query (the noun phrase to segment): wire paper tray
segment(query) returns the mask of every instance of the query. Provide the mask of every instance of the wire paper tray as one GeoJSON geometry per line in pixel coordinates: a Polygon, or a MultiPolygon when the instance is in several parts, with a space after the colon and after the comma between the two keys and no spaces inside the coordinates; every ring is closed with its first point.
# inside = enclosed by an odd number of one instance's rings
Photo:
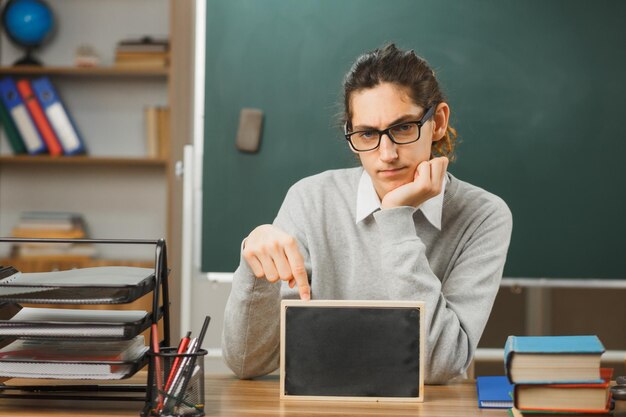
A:
{"type": "Polygon", "coordinates": [[[0,367],[4,368],[0,373],[0,377],[15,378],[44,379],[71,380],[120,380],[129,378],[148,364],[148,356],[144,353],[141,357],[133,361],[18,361],[6,360],[0,361],[0,367]],[[8,371],[13,368],[16,370],[8,371]]]}
{"type": "MultiPolygon", "coordinates": [[[[78,319],[70,322],[66,321],[46,320],[31,320],[27,321],[19,320],[19,315],[11,320],[0,320],[0,337],[16,337],[34,339],[65,339],[84,338],[104,340],[125,340],[133,338],[148,328],[152,322],[152,314],[144,311],[130,311],[84,310],[50,309],[25,308],[31,311],[37,310],[37,316],[48,315],[52,318],[59,312],[63,316],[75,312],[78,319]],[[143,312],[143,317],[130,321],[116,321],[112,319],[129,313],[133,316],[138,316],[143,312]],[[106,322],[99,322],[89,321],[89,317],[105,317],[106,322]]],[[[159,308],[158,316],[159,320],[163,315],[162,308],[159,308]]]]}
{"type": "MultiPolygon", "coordinates": [[[[23,353],[32,346],[13,344],[15,335],[4,338],[0,334],[0,345],[8,339],[10,343],[0,349],[3,355],[0,361],[0,376],[15,377],[20,373],[29,379],[34,378],[42,380],[115,380],[128,378],[148,365],[147,383],[140,385],[124,383],[114,384],[84,383],[69,385],[65,382],[58,382],[53,385],[27,385],[0,385],[0,398],[25,399],[140,401],[145,402],[141,416],[149,415],[149,400],[153,397],[154,385],[152,379],[154,374],[148,356],[149,349],[145,344],[143,337],[138,335],[131,339],[114,339],[106,342],[94,334],[86,336],[79,335],[68,338],[50,337],[24,337],[22,333],[17,340],[21,342],[41,343],[37,356],[23,353]],[[130,354],[127,350],[116,350],[114,355],[101,354],[93,356],[99,349],[84,346],[90,340],[99,346],[111,348],[111,344],[126,342],[141,339],[130,354]],[[79,347],[92,356],[87,357],[76,351],[67,352],[66,347],[59,347],[64,343],[74,343],[68,348],[79,347]],[[45,340],[58,345],[45,347],[45,340]]],[[[17,303],[48,304],[122,304],[129,303],[150,292],[152,300],[152,310],[149,314],[151,329],[151,339],[162,346],[168,346],[170,341],[168,275],[166,243],[164,239],[153,240],[139,239],[55,239],[0,237],[0,243],[44,243],[153,245],[155,249],[154,269],[126,267],[95,267],[95,274],[83,275],[86,269],[37,273],[21,273],[10,266],[0,269],[0,303],[18,309],[17,303]],[[141,273],[119,274],[105,268],[122,268],[141,273]],[[161,336],[156,328],[160,318],[163,325],[161,336]]],[[[103,320],[67,320],[50,320],[27,315],[27,320],[15,319],[13,323],[36,322],[51,322],[52,333],[76,330],[75,324],[88,324],[90,331],[104,329],[103,320]]],[[[123,338],[142,330],[146,324],[130,320],[110,321],[116,325],[122,324],[123,338]]],[[[1,314],[0,318],[10,322],[15,313],[1,314]]],[[[21,327],[27,332],[37,333],[28,327],[21,327]]]]}
{"type": "Polygon", "coordinates": [[[131,302],[153,290],[155,285],[155,277],[153,269],[131,267],[95,267],[63,271],[32,273],[18,273],[14,276],[0,281],[0,301],[39,304],[123,304],[131,302]],[[123,281],[133,281],[128,283],[123,281]]]}

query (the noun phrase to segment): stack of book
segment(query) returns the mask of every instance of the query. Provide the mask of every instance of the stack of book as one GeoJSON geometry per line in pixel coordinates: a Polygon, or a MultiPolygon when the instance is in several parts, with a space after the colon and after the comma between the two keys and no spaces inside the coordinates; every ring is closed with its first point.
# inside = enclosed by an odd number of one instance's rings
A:
{"type": "Polygon", "coordinates": [[[74,122],[67,111],[50,79],[44,76],[39,78],[31,79],[24,78],[15,80],[11,77],[0,78],[0,121],[14,154],[48,154],[52,156],[84,154],[85,150],[84,143],[74,122]]]}
{"type": "Polygon", "coordinates": [[[612,376],[612,369],[604,369],[599,366],[604,347],[597,336],[547,336],[531,337],[509,336],[505,346],[505,369],[510,382],[514,384],[513,393],[514,406],[511,410],[511,416],[535,415],[539,413],[563,413],[594,414],[608,413],[610,402],[609,382],[612,376]]]}
{"type": "Polygon", "coordinates": [[[168,66],[169,62],[169,41],[166,39],[154,39],[151,37],[145,37],[138,39],[128,39],[118,42],[115,52],[115,67],[150,69],[151,68],[164,68],[168,66]]]}
{"type": "MultiPolygon", "coordinates": [[[[33,211],[22,213],[18,224],[12,231],[12,237],[29,238],[46,238],[79,239],[88,238],[85,222],[82,216],[78,213],[64,212],[33,211]]],[[[12,256],[22,258],[31,258],[78,259],[93,258],[96,254],[95,246],[88,244],[26,242],[14,245],[12,256]]]]}

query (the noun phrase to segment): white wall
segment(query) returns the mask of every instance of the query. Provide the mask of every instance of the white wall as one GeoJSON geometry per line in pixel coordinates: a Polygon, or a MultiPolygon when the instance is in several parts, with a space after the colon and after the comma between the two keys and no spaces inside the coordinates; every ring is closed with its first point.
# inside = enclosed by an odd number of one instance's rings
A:
{"type": "MultiPolygon", "coordinates": [[[[84,214],[92,237],[101,238],[158,238],[166,235],[166,173],[164,167],[68,166],[42,166],[34,165],[12,165],[0,167],[0,235],[7,236],[16,223],[21,211],[34,210],[76,211],[84,214]]],[[[166,105],[168,100],[167,79],[150,77],[124,77],[62,76],[53,78],[53,82],[82,134],[89,156],[139,157],[146,156],[143,111],[145,106],[166,105]]],[[[169,29],[169,0],[49,0],[57,21],[57,30],[51,42],[35,54],[47,66],[73,66],[75,49],[82,44],[91,45],[101,58],[101,65],[108,66],[113,63],[116,43],[122,39],[147,35],[167,37],[169,29]]],[[[147,253],[138,247],[119,247],[104,244],[101,248],[101,256],[109,258],[132,259],[153,259],[154,253],[147,253]]],[[[0,38],[0,65],[10,65],[23,54],[2,34],[0,38]]],[[[11,151],[3,131],[0,135],[0,154],[9,155],[11,151]]],[[[6,254],[8,247],[1,247],[0,254],[6,254]]]]}

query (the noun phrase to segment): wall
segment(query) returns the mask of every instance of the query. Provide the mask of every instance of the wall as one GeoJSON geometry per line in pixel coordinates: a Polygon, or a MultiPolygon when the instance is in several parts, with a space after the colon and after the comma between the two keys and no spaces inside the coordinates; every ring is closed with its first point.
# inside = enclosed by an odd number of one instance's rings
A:
{"type": "MultiPolygon", "coordinates": [[[[92,237],[110,237],[159,238],[166,235],[166,210],[167,194],[165,170],[161,167],[99,167],[35,166],[0,166],[0,235],[7,236],[18,221],[21,210],[56,210],[80,212],[84,214],[92,237]]],[[[143,157],[146,153],[144,134],[143,108],[147,105],[167,105],[167,81],[163,78],[66,76],[54,77],[53,81],[82,134],[90,156],[143,157]]],[[[50,42],[34,54],[47,66],[73,66],[76,47],[85,44],[91,45],[100,56],[102,65],[109,66],[113,63],[116,43],[125,38],[142,36],[146,34],[165,37],[169,31],[169,8],[167,0],[109,0],[105,2],[94,0],[48,0],[57,21],[57,30],[50,42]]],[[[154,253],[133,247],[120,250],[108,244],[99,249],[102,256],[113,258],[134,258],[151,259],[154,253]]],[[[3,30],[0,36],[0,65],[10,65],[24,53],[10,43],[3,30]]],[[[3,132],[0,136],[0,155],[12,154],[3,132]]],[[[3,255],[9,249],[6,244],[0,251],[3,255]]]]}

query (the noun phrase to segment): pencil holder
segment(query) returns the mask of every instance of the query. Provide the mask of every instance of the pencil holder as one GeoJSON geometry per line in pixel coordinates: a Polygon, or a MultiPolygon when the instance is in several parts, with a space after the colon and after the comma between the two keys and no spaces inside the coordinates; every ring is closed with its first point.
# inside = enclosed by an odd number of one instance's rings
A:
{"type": "Polygon", "coordinates": [[[195,417],[204,415],[204,357],[208,351],[201,349],[196,352],[179,354],[176,347],[162,348],[159,353],[149,352],[151,363],[152,378],[150,378],[152,385],[151,393],[147,407],[150,416],[164,417],[169,416],[178,416],[195,417]]]}

